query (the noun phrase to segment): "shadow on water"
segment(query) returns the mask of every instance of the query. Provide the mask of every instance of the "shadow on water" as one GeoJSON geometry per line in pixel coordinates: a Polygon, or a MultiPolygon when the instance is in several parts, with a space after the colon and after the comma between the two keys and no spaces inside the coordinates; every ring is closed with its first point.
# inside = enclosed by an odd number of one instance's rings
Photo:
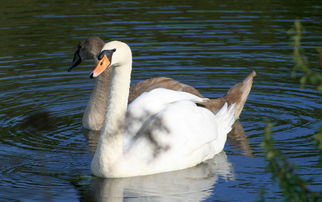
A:
{"type": "Polygon", "coordinates": [[[23,121],[21,124],[21,128],[28,130],[43,131],[45,131],[56,130],[58,126],[58,118],[51,114],[50,112],[46,111],[38,111],[40,112],[35,112],[30,114],[30,115],[25,116],[23,121]]]}

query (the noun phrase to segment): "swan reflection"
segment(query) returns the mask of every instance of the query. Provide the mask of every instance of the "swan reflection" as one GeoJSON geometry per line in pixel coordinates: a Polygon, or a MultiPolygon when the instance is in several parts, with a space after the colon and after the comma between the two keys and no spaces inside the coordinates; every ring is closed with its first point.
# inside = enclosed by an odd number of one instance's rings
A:
{"type": "Polygon", "coordinates": [[[188,169],[146,176],[128,178],[108,179],[102,179],[100,178],[93,180],[91,185],[93,193],[92,197],[94,197],[96,201],[111,201],[115,202],[120,201],[156,201],[160,202],[163,201],[167,202],[184,200],[182,201],[200,201],[208,198],[211,194],[215,184],[219,178],[226,180],[233,180],[234,178],[232,164],[228,161],[225,153],[221,152],[211,159],[197,166],[188,169]]]}
{"type": "Polygon", "coordinates": [[[227,137],[227,141],[231,146],[236,148],[240,150],[242,155],[246,156],[253,157],[253,152],[249,142],[248,138],[244,129],[240,121],[238,120],[237,120],[232,127],[232,130],[228,133],[227,137]]]}

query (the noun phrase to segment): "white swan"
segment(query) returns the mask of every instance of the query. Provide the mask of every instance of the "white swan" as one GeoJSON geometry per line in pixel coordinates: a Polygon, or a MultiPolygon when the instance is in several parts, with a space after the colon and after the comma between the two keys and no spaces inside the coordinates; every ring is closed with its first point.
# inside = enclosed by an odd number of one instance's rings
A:
{"type": "Polygon", "coordinates": [[[107,68],[112,69],[112,76],[109,88],[109,95],[104,124],[96,150],[91,165],[93,174],[100,177],[113,178],[146,175],[182,169],[194,166],[211,158],[216,154],[222,151],[227,137],[227,133],[231,130],[231,126],[238,117],[249,94],[255,72],[251,73],[244,81],[231,88],[225,97],[214,100],[210,100],[188,93],[159,88],[144,93],[138,97],[128,106],[128,101],[130,85],[130,79],[132,64],[132,54],[128,45],[118,41],[113,41],[104,45],[96,68],[92,72],[91,77],[97,77],[107,68]]]}
{"type": "MultiPolygon", "coordinates": [[[[105,113],[108,100],[108,90],[106,90],[109,85],[111,77],[111,69],[107,69],[97,78],[95,86],[93,90],[88,104],[85,110],[82,121],[84,128],[98,131],[102,128],[105,117],[105,113]]],[[[140,82],[130,87],[129,103],[130,103],[144,92],[150,91],[157,88],[164,88],[179,91],[188,92],[195,95],[202,97],[202,95],[194,88],[190,86],[177,81],[170,78],[162,77],[158,77],[154,78],[151,78],[140,82]]],[[[89,58],[93,58],[96,64],[99,62],[97,58],[105,44],[103,40],[98,37],[88,37],[87,39],[80,41],[74,54],[73,62],[71,66],[67,71],[70,71],[77,66],[84,60],[89,58]]]]}

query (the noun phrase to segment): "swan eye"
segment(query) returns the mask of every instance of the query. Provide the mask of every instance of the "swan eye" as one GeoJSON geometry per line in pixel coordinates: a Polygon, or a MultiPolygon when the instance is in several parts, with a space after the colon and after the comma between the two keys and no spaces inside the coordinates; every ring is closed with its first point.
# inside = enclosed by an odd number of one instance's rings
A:
{"type": "Polygon", "coordinates": [[[108,50],[104,50],[99,54],[97,58],[99,59],[97,60],[101,60],[102,59],[105,54],[106,56],[110,61],[113,54],[116,50],[117,49],[110,49],[108,50]]]}

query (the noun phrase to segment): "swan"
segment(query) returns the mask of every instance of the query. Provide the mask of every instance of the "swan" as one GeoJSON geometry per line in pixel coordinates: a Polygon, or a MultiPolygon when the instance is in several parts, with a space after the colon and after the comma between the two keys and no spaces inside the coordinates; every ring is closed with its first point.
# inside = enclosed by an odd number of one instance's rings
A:
{"type": "Polygon", "coordinates": [[[156,88],[142,94],[136,98],[128,105],[128,100],[130,92],[130,87],[132,64],[132,53],[130,47],[125,43],[118,41],[113,41],[104,45],[98,57],[99,60],[96,67],[90,75],[91,79],[98,77],[109,69],[111,74],[109,88],[109,95],[103,125],[95,153],[91,163],[91,170],[94,175],[105,178],[118,178],[147,175],[183,169],[195,166],[211,158],[222,151],[227,138],[227,134],[238,117],[243,107],[251,88],[255,71],[248,75],[244,81],[232,87],[224,97],[212,100],[186,92],[172,90],[164,88],[156,88]]]}
{"type": "MultiPolygon", "coordinates": [[[[96,79],[96,83],[91,95],[89,102],[85,110],[82,120],[83,127],[90,130],[98,131],[102,128],[108,99],[107,100],[109,91],[105,89],[109,86],[111,75],[111,69],[107,69],[96,79]]],[[[136,98],[144,92],[152,90],[156,88],[165,88],[180,91],[188,92],[197,96],[202,97],[198,90],[188,85],[179,82],[170,78],[162,77],[158,77],[154,78],[151,78],[140,82],[130,87],[129,102],[130,103],[136,98]]],[[[82,61],[93,58],[96,64],[99,62],[97,58],[101,51],[105,43],[101,38],[93,36],[81,41],[80,41],[74,54],[72,65],[68,69],[69,72],[74,68],[78,66],[82,61]]]]}

